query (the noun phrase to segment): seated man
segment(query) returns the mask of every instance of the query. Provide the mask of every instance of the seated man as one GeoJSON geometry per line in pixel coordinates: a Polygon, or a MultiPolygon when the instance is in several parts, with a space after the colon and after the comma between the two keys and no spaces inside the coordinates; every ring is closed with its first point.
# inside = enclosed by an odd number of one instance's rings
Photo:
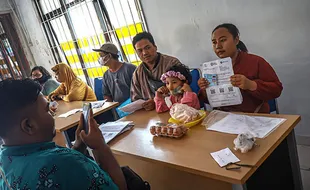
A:
{"type": "Polygon", "coordinates": [[[130,98],[130,87],[133,73],[137,67],[135,65],[127,63],[123,63],[118,60],[118,49],[113,43],[107,43],[102,45],[100,49],[95,49],[93,50],[100,53],[100,57],[99,61],[102,66],[106,66],[110,69],[104,73],[103,80],[103,88],[104,98],[111,102],[113,101],[118,102],[121,104],[129,98],[130,98]]]}
{"type": "Polygon", "coordinates": [[[141,99],[148,100],[142,105],[145,110],[151,110],[155,109],[155,104],[153,99],[155,95],[156,90],[161,87],[165,85],[160,79],[162,74],[166,72],[167,69],[175,65],[180,64],[180,62],[177,58],[159,53],[157,51],[157,47],[155,44],[153,37],[149,32],[143,32],[136,35],[133,39],[133,45],[139,57],[142,61],[142,64],[139,65],[133,75],[131,87],[131,100],[134,101],[141,99]]]}
{"type": "Polygon", "coordinates": [[[52,140],[55,135],[54,120],[49,111],[49,104],[41,93],[41,89],[39,84],[29,79],[23,80],[6,80],[0,82],[0,136],[3,140],[3,144],[0,152],[0,189],[61,189],[65,190],[72,189],[127,189],[125,179],[121,170],[110,149],[105,142],[97,123],[93,118],[91,113],[88,121],[89,127],[89,132],[87,135],[83,129],[83,116],[80,117],[80,123],[76,133],[76,142],[72,150],[67,148],[56,146],[52,140]],[[93,161],[82,154],[86,149],[86,145],[92,149],[95,157],[98,164],[93,161]]]}

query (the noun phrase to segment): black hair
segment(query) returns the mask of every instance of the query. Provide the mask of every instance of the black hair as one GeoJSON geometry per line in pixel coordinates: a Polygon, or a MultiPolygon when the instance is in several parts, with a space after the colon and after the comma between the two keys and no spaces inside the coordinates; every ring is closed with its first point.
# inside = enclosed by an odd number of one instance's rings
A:
{"type": "MultiPolygon", "coordinates": [[[[184,74],[184,76],[188,82],[188,84],[191,84],[192,80],[192,76],[190,70],[186,65],[182,64],[178,64],[176,65],[175,65],[166,70],[166,72],[171,71],[180,72],[183,76],[184,74]]],[[[185,82],[184,80],[183,82],[185,82]]]]}
{"type": "Polygon", "coordinates": [[[120,55],[110,53],[113,59],[118,60],[119,56],[120,55]]]}
{"type": "MultiPolygon", "coordinates": [[[[239,29],[233,24],[229,23],[225,23],[220,25],[219,25],[212,31],[212,35],[217,29],[222,28],[226,28],[233,37],[234,39],[240,35],[239,29]]],[[[244,52],[248,52],[248,50],[245,44],[240,40],[239,39],[239,43],[237,45],[237,49],[238,49],[244,52]]]]}
{"type": "Polygon", "coordinates": [[[36,82],[30,79],[16,80],[8,79],[0,82],[0,119],[1,123],[0,128],[0,137],[5,137],[9,131],[12,123],[19,120],[19,111],[24,108],[36,102],[41,90],[41,86],[36,82]]]}
{"type": "Polygon", "coordinates": [[[31,73],[32,75],[32,72],[36,71],[34,70],[39,70],[42,74],[42,75],[46,77],[51,78],[51,75],[44,67],[40,66],[36,66],[32,68],[31,73]]]}
{"type": "Polygon", "coordinates": [[[133,39],[133,43],[132,41],[134,48],[135,48],[136,43],[143,39],[146,39],[150,42],[155,46],[156,46],[155,43],[154,39],[151,33],[147,32],[140,32],[142,33],[138,33],[133,39]]]}

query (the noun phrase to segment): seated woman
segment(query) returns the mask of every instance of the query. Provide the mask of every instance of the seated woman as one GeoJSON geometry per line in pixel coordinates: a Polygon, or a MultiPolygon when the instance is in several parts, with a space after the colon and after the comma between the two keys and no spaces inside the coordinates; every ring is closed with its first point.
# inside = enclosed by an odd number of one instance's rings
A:
{"type": "Polygon", "coordinates": [[[61,83],[61,85],[54,91],[49,95],[49,100],[54,100],[61,99],[68,102],[75,101],[96,101],[97,99],[94,92],[93,91],[89,86],[76,76],[72,70],[67,64],[63,63],[59,63],[51,69],[55,73],[55,77],[57,81],[61,83]]]}
{"type": "Polygon", "coordinates": [[[156,92],[154,100],[157,112],[164,112],[169,110],[171,106],[175,103],[182,103],[197,109],[200,109],[200,104],[196,93],[192,92],[190,85],[192,78],[190,71],[188,67],[182,64],[173,66],[169,69],[161,77],[162,82],[167,85],[159,88],[156,92]],[[167,105],[165,97],[169,97],[168,101],[170,101],[172,105],[167,105]]]}
{"type": "MultiPolygon", "coordinates": [[[[225,111],[250,112],[269,113],[269,108],[268,101],[276,98],[280,96],[283,88],[273,68],[261,57],[249,53],[244,43],[239,40],[239,30],[235,25],[226,23],[218,26],[213,30],[212,35],[213,50],[219,58],[223,58],[230,57],[232,60],[234,73],[236,74],[231,77],[231,84],[236,87],[240,88],[243,98],[243,103],[239,105],[223,107],[218,109],[225,111]]],[[[208,102],[206,93],[206,89],[209,84],[206,79],[202,78],[198,81],[199,88],[200,86],[199,98],[207,103],[208,102]]]]}
{"type": "Polygon", "coordinates": [[[36,81],[39,82],[42,88],[42,94],[45,96],[47,96],[56,89],[57,89],[60,84],[55,80],[54,80],[50,74],[44,67],[40,66],[35,66],[31,71],[31,78],[36,81]]]}

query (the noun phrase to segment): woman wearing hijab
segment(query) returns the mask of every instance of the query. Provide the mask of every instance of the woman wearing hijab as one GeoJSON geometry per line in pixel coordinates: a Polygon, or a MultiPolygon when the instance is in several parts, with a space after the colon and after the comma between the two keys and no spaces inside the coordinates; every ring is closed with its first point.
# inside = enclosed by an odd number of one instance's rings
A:
{"type": "Polygon", "coordinates": [[[95,101],[97,100],[95,94],[91,88],[85,83],[75,75],[71,68],[66,64],[62,63],[58,64],[51,69],[55,73],[55,77],[57,81],[61,83],[61,85],[54,91],[49,95],[49,100],[54,100],[61,99],[67,102],[76,101],[95,101]]]}
{"type": "Polygon", "coordinates": [[[51,75],[44,67],[40,66],[35,66],[31,71],[31,78],[36,81],[39,82],[42,88],[42,94],[45,96],[47,96],[56,89],[57,89],[60,84],[55,80],[53,79],[51,75]]]}

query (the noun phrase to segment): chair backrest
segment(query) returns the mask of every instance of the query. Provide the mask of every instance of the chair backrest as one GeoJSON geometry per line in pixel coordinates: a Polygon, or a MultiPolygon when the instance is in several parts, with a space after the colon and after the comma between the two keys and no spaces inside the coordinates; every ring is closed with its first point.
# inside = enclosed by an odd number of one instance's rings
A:
{"type": "Polygon", "coordinates": [[[102,100],[104,99],[103,94],[102,80],[104,79],[100,78],[95,78],[94,81],[94,88],[95,94],[97,98],[97,100],[102,100]]]}
{"type": "Polygon", "coordinates": [[[274,100],[269,100],[268,102],[270,109],[270,113],[275,112],[278,114],[279,114],[278,104],[277,103],[277,99],[272,99],[274,100]]]}
{"type": "Polygon", "coordinates": [[[192,68],[194,69],[191,69],[192,81],[190,85],[190,86],[193,91],[193,92],[198,93],[200,89],[198,85],[198,81],[201,77],[201,73],[200,69],[196,68],[192,68]]]}

